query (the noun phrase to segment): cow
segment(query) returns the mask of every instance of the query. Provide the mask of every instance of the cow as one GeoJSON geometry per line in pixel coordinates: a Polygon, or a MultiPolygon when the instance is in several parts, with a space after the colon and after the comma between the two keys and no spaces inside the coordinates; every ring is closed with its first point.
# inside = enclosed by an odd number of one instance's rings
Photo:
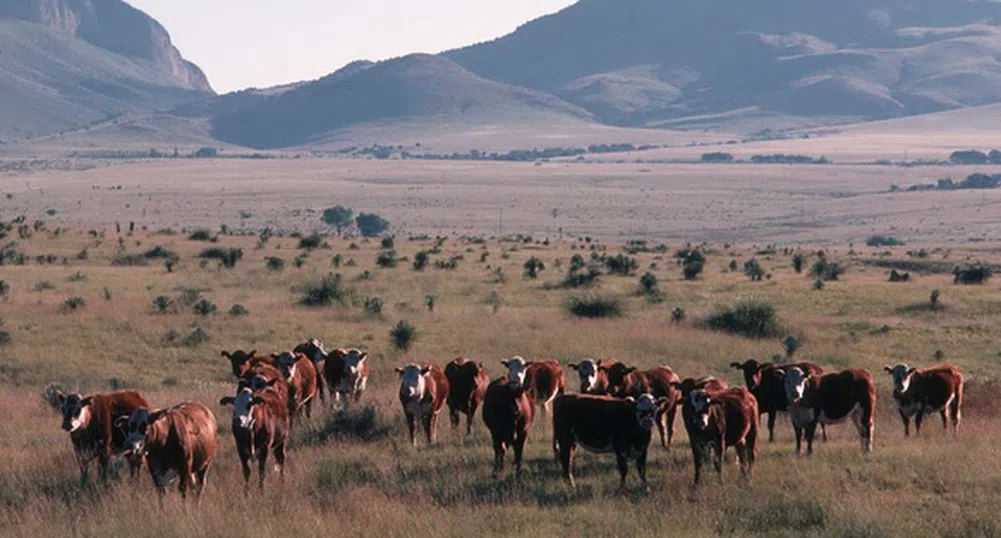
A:
{"type": "Polygon", "coordinates": [[[958,369],[950,365],[944,365],[922,370],[901,363],[892,367],[887,366],[883,369],[893,377],[893,398],[904,425],[905,437],[910,435],[910,418],[914,416],[916,433],[920,436],[920,429],[925,413],[938,412],[941,417],[944,429],[948,432],[950,419],[952,423],[953,435],[958,437],[958,429],[960,424],[963,395],[963,376],[958,369]]]}
{"type": "Polygon", "coordinates": [[[565,392],[565,376],[562,368],[558,361],[554,360],[526,361],[525,386],[533,400],[543,409],[547,416],[551,415],[551,403],[555,397],[565,392]]]}
{"type": "Polygon", "coordinates": [[[789,404],[788,412],[796,434],[797,456],[801,453],[802,438],[805,431],[807,443],[807,455],[812,454],[812,444],[817,424],[831,424],[841,422],[850,416],[859,432],[863,453],[871,453],[873,448],[873,416],[876,405],[876,392],[872,376],[865,370],[857,369],[825,374],[820,376],[811,376],[798,367],[793,366],[778,370],[783,374],[785,390],[789,404]]]}
{"type": "Polygon", "coordinates": [[[467,360],[463,358],[457,358],[446,365],[444,372],[449,384],[449,393],[447,401],[452,428],[459,427],[461,413],[466,415],[466,434],[470,435],[473,430],[473,416],[483,400],[487,386],[490,382],[482,364],[467,360]]]}
{"type": "Polygon", "coordinates": [[[672,383],[672,386],[679,392],[678,405],[683,405],[686,398],[693,392],[697,390],[702,390],[710,394],[720,392],[729,388],[728,383],[724,380],[719,379],[712,376],[707,376],[696,379],[694,378],[687,378],[679,382],[672,383]]]}
{"type": "Polygon", "coordinates": [[[666,398],[670,405],[658,406],[657,425],[662,447],[670,451],[675,429],[679,392],[671,385],[680,382],[680,378],[670,367],[664,366],[644,371],[639,371],[634,367],[628,367],[621,363],[617,363],[607,368],[608,382],[608,394],[622,398],[629,396],[637,399],[641,394],[650,393],[656,398],[666,398]]]}
{"type": "Polygon", "coordinates": [[[293,353],[301,353],[309,357],[312,362],[317,373],[317,393],[321,402],[325,402],[325,394],[327,391],[324,373],[327,354],[321,341],[312,338],[306,342],[299,344],[293,349],[293,353]]]}
{"type": "Polygon", "coordinates": [[[411,363],[404,367],[395,369],[401,380],[399,398],[404,411],[409,431],[410,440],[414,447],[418,446],[416,427],[418,419],[422,422],[428,443],[432,444],[436,442],[436,429],[438,416],[444,407],[449,394],[449,384],[442,369],[436,365],[426,362],[419,365],[411,363]]]}
{"type": "Polygon", "coordinates": [[[54,394],[56,403],[62,416],[62,429],[69,433],[73,448],[81,474],[81,483],[86,485],[89,475],[89,464],[94,458],[98,460],[100,476],[102,480],[107,480],[111,456],[125,454],[130,468],[130,475],[135,479],[142,465],[142,458],[127,454],[126,435],[119,421],[123,418],[128,418],[136,409],[149,407],[148,401],[139,393],[134,391],[123,391],[106,394],[96,394],[85,397],[77,393],[66,394],[57,390],[54,394]]]}
{"type": "Polygon", "coordinates": [[[145,455],[148,469],[159,494],[161,503],[167,487],[175,480],[179,481],[178,488],[182,498],[186,498],[188,489],[193,487],[196,495],[200,496],[206,481],[206,476],[214,460],[216,446],[217,424],[214,416],[203,404],[186,402],[170,408],[152,411],[145,408],[136,409],[127,420],[128,430],[128,445],[133,454],[145,455]]]}
{"type": "Polygon", "coordinates": [[[682,410],[683,419],[688,433],[694,461],[694,486],[698,486],[703,466],[711,459],[718,475],[722,480],[722,465],[724,456],[728,447],[735,447],[743,476],[750,476],[757,454],[757,441],[759,426],[759,414],[756,398],[744,386],[720,390],[711,390],[696,388],[685,395],[682,410]]]}
{"type": "Polygon", "coordinates": [[[335,402],[342,402],[346,408],[349,400],[359,401],[366,387],[369,374],[368,353],[360,350],[352,348],[353,349],[337,349],[328,354],[324,366],[324,373],[328,390],[334,393],[335,402]]]}
{"type": "Polygon", "coordinates": [[[562,467],[564,476],[572,488],[576,487],[572,472],[572,462],[578,445],[590,451],[598,453],[615,452],[620,479],[620,488],[624,488],[628,467],[628,459],[635,459],[637,471],[641,480],[646,488],[646,463],[652,428],[661,409],[669,403],[667,398],[656,399],[652,394],[643,394],[637,399],[630,397],[624,399],[607,396],[585,395],[560,395],[554,401],[553,425],[554,433],[554,443],[558,450],[558,458],[562,467]]]}
{"type": "Polygon", "coordinates": [[[268,455],[273,452],[279,471],[281,480],[284,480],[284,469],[290,429],[289,407],[278,393],[266,386],[256,392],[245,383],[241,383],[235,397],[223,397],[219,403],[224,406],[233,405],[232,429],[245,483],[245,494],[248,490],[251,471],[250,462],[256,459],[258,466],[258,487],[263,489],[266,476],[268,455]]]}
{"type": "MultiPolygon", "coordinates": [[[[784,367],[797,367],[809,376],[818,376],[823,374],[823,370],[815,364],[804,362],[786,365],[760,363],[752,359],[743,363],[735,362],[731,363],[732,368],[742,371],[746,386],[757,399],[759,412],[768,414],[768,420],[769,442],[774,442],[774,430],[777,413],[788,411],[788,402],[784,386],[783,374],[779,370],[784,367]]],[[[823,440],[827,440],[826,429],[822,423],[821,429],[823,440]]]]}
{"type": "Polygon", "coordinates": [[[520,477],[524,445],[527,440],[529,428],[535,416],[535,403],[523,382],[506,375],[490,383],[486,390],[483,401],[483,420],[491,435],[494,449],[495,459],[493,472],[495,477],[503,471],[506,450],[511,447],[514,452],[514,460],[516,472],[516,478],[520,477]]]}
{"type": "Polygon", "coordinates": [[[611,360],[601,360],[595,361],[591,359],[586,359],[576,363],[569,363],[568,367],[577,371],[579,379],[579,393],[584,394],[606,394],[608,386],[608,377],[607,370],[609,366],[613,365],[617,361],[611,360]]]}
{"type": "Polygon", "coordinates": [[[241,350],[237,350],[231,353],[227,351],[223,350],[220,355],[230,361],[234,377],[239,378],[246,376],[249,371],[255,367],[263,364],[275,367],[277,366],[272,357],[256,357],[256,350],[245,352],[241,350]]]}
{"type": "Polygon", "coordinates": [[[318,376],[312,361],[305,354],[290,352],[284,352],[273,356],[282,374],[288,385],[288,403],[289,413],[288,417],[290,430],[294,427],[295,419],[300,414],[304,412],[307,418],[311,418],[312,403],[317,393],[317,381],[318,376]]]}

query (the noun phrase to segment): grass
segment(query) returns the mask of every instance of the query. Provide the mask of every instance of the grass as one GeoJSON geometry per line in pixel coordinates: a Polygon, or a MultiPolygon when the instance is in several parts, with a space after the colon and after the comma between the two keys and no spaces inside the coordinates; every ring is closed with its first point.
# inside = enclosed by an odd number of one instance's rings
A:
{"type": "MultiPolygon", "coordinates": [[[[118,249],[111,241],[97,246],[84,230],[71,230],[57,238],[38,233],[18,244],[31,257],[50,252],[71,258],[69,265],[0,266],[0,277],[12,290],[0,303],[0,329],[9,335],[0,364],[0,403],[7,417],[0,424],[0,534],[16,536],[59,535],[228,536],[364,534],[378,536],[713,536],[887,536],[994,535],[1001,526],[1001,515],[992,508],[1001,498],[1001,416],[996,335],[1001,328],[1001,290],[996,286],[954,286],[951,274],[927,274],[902,287],[885,282],[884,269],[863,264],[876,250],[849,256],[832,246],[830,258],[850,269],[851,278],[812,292],[812,279],[795,273],[788,257],[756,258],[773,280],[753,283],[741,272],[725,272],[729,259],[748,260],[756,249],[737,245],[705,256],[705,269],[697,281],[684,281],[678,266],[643,251],[634,255],[644,274],[649,266],[664,302],[654,304],[637,294],[638,278],[602,278],[587,292],[617,300],[629,316],[592,321],[565,315],[564,303],[582,291],[543,287],[536,279],[510,278],[499,284],[489,274],[495,268],[520,276],[527,259],[564,260],[549,278],[559,281],[573,253],[571,242],[556,241],[490,257],[491,270],[471,261],[452,271],[413,271],[410,263],[376,271],[379,241],[359,242],[356,267],[343,266],[336,286],[317,256],[299,271],[268,272],[266,257],[296,249],[297,239],[274,236],[265,249],[254,250],[256,236],[220,236],[218,247],[244,250],[246,260],[229,271],[186,262],[168,274],[159,266],[111,266],[118,249]],[[710,478],[699,492],[691,494],[691,457],[681,419],[672,452],[650,447],[650,494],[643,493],[631,467],[625,493],[619,493],[613,456],[579,452],[575,467],[580,489],[573,493],[563,483],[549,450],[551,426],[540,412],[530,431],[523,480],[491,476],[492,450],[479,414],[472,438],[452,430],[441,415],[438,445],[413,450],[407,442],[394,368],[412,361],[442,364],[459,355],[484,362],[492,379],[504,373],[497,361],[509,355],[570,361],[607,355],[644,369],[668,363],[683,377],[713,374],[739,386],[740,374],[727,366],[733,360],[766,360],[783,349],[779,338],[793,333],[802,344],[795,357],[829,368],[862,367],[874,373],[879,393],[875,455],[862,458],[850,424],[829,427],[830,442],[818,443],[814,457],[795,459],[791,428],[782,416],[774,445],[764,442],[751,483],[740,482],[734,465],[726,465],[722,485],[710,478]],[[110,380],[141,390],[156,408],[188,400],[205,402],[221,424],[217,457],[202,504],[184,507],[173,492],[161,512],[147,473],[134,485],[123,479],[110,486],[80,487],[68,439],[55,413],[39,397],[49,383],[84,392],[108,390],[110,380]],[[296,433],[285,487],[270,479],[265,492],[242,497],[242,480],[229,425],[229,410],[215,404],[235,388],[219,349],[254,348],[266,354],[316,336],[332,347],[361,347],[369,351],[372,374],[361,403],[342,416],[318,403],[296,433]],[[921,438],[904,439],[882,364],[899,362],[928,366],[938,348],[968,376],[962,439],[953,442],[929,416],[921,438]],[[669,321],[676,307],[691,320],[706,319],[718,304],[735,305],[750,299],[775,306],[784,327],[774,338],[754,339],[701,329],[698,323],[669,321]],[[196,316],[191,309],[205,294],[219,305],[245,305],[247,316],[196,316]],[[404,356],[397,349],[388,331],[402,318],[421,331],[404,356]],[[302,308],[303,292],[316,286],[323,297],[344,297],[340,308],[302,308]],[[945,309],[901,313],[900,308],[927,301],[933,289],[942,289],[945,309]],[[173,315],[156,315],[152,300],[161,296],[186,306],[173,315]],[[86,297],[88,305],[71,315],[58,315],[67,296],[86,297]],[[366,315],[364,297],[382,299],[382,316],[366,315]],[[30,293],[37,281],[59,282],[59,292],[30,293]],[[98,299],[106,285],[116,290],[113,303],[98,299]],[[433,313],[423,306],[429,293],[436,297],[433,313]],[[87,245],[90,253],[85,261],[72,256],[87,245]],[[67,277],[79,271],[89,278],[71,283],[67,277]]],[[[975,259],[999,263],[992,245],[953,246],[952,260],[975,259]]],[[[167,246],[185,260],[196,258],[203,245],[179,237],[167,246]]],[[[395,242],[401,259],[435,247],[432,240],[395,242]]],[[[441,246],[443,260],[463,254],[474,242],[450,239],[441,246]]],[[[329,239],[336,252],[349,252],[348,241],[329,239]]],[[[135,239],[153,245],[154,237],[138,231],[135,239]]],[[[504,245],[487,239],[495,254],[504,245]]]]}

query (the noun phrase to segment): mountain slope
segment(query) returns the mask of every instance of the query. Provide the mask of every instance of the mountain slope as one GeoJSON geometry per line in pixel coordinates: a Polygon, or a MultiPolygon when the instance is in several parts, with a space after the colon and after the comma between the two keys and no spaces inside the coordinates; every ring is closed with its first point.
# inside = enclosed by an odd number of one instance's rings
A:
{"type": "Polygon", "coordinates": [[[756,115],[795,116],[862,120],[910,115],[964,106],[980,105],[1001,99],[1001,28],[1001,4],[990,2],[958,2],[946,0],[844,0],[837,2],[790,0],[758,0],[743,2],[728,0],[583,0],[561,12],[532,21],[505,37],[445,54],[480,76],[552,93],[591,111],[604,121],[625,125],[655,125],[665,120],[751,109],[756,115]]]}
{"type": "Polygon", "coordinates": [[[213,120],[213,134],[223,141],[256,148],[275,148],[301,145],[347,127],[383,122],[421,121],[460,124],[501,122],[505,123],[570,122],[588,121],[592,118],[587,112],[544,93],[483,79],[441,56],[418,54],[373,64],[356,62],[328,76],[262,101],[222,113],[213,120]]]}

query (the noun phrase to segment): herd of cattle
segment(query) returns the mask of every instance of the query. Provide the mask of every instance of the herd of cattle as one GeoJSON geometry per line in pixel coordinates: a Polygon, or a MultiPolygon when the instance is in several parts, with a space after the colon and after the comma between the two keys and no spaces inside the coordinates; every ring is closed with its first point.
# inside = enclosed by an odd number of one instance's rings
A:
{"type": "MultiPolygon", "coordinates": [[[[503,471],[507,449],[513,450],[516,473],[521,471],[523,450],[538,406],[552,417],[552,451],[571,487],[574,483],[572,464],[576,448],[616,455],[621,485],[625,485],[629,460],[635,460],[637,473],[646,486],[646,459],[654,425],[658,428],[662,447],[670,450],[679,407],[690,439],[697,486],[703,466],[710,463],[719,474],[727,448],[735,447],[742,474],[749,476],[758,451],[759,415],[768,414],[769,441],[773,441],[776,412],[788,412],[795,432],[797,454],[801,453],[803,437],[810,455],[817,427],[835,423],[851,418],[858,430],[863,452],[872,452],[876,388],[870,372],[858,369],[827,373],[814,364],[764,364],[751,360],[730,365],[743,373],[746,387],[729,387],[725,381],[712,377],[683,379],[667,366],[642,371],[613,360],[587,360],[567,365],[579,375],[579,393],[567,395],[563,367],[556,360],[528,361],[518,356],[502,362],[508,374],[491,381],[482,364],[459,358],[442,367],[426,362],[396,369],[400,379],[399,397],[413,446],[418,446],[418,421],[429,444],[435,442],[438,417],[447,404],[453,428],[466,416],[466,434],[472,433],[474,415],[479,407],[494,444],[494,475],[503,471]]],[[[357,349],[339,349],[328,353],[315,338],[289,351],[259,358],[254,351],[222,352],[238,381],[234,395],[223,397],[218,404],[232,407],[232,432],[246,487],[250,484],[252,462],[257,462],[259,487],[264,487],[269,455],[283,479],[291,430],[300,414],[310,418],[314,400],[330,397],[341,410],[362,397],[369,377],[367,353],[357,349]]],[[[188,402],[155,411],[138,391],[88,395],[56,393],[55,397],[85,482],[90,462],[97,458],[102,478],[106,478],[112,456],[124,456],[134,477],[145,462],[160,496],[175,480],[183,497],[191,487],[200,494],[216,452],[217,422],[212,412],[203,404],[188,402]]],[[[943,366],[922,370],[900,364],[884,369],[892,376],[894,400],[908,436],[912,417],[918,434],[925,414],[938,411],[946,430],[951,420],[954,435],[959,432],[964,378],[954,366],[943,366]]]]}

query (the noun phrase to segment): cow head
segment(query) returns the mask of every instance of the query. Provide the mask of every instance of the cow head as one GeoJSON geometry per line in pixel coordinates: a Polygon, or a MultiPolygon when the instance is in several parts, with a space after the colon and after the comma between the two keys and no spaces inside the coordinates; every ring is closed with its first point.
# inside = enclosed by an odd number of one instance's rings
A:
{"type": "Polygon", "coordinates": [[[315,365],[319,365],[325,361],[328,355],[323,346],[322,342],[314,338],[312,338],[304,343],[298,345],[293,351],[296,353],[301,353],[307,356],[315,365]]]}
{"type": "Polygon", "coordinates": [[[578,363],[572,363],[567,366],[576,370],[578,374],[580,382],[579,393],[589,393],[596,388],[598,380],[599,368],[599,364],[593,360],[586,359],[578,363]]]}
{"type": "Polygon", "coordinates": [[[753,390],[761,384],[761,375],[760,370],[763,365],[755,360],[751,359],[743,363],[734,362],[729,365],[733,368],[742,371],[746,385],[749,390],[753,390]]]}
{"type": "Polygon", "coordinates": [[[627,389],[626,382],[626,377],[638,369],[634,367],[628,367],[621,363],[616,363],[608,367],[598,366],[602,371],[606,372],[607,378],[607,389],[610,394],[618,394],[623,395],[627,389]]]}
{"type": "Polygon", "coordinates": [[[62,429],[71,433],[87,427],[90,423],[92,398],[85,398],[77,393],[73,393],[66,395],[60,391],[56,391],[56,399],[63,419],[62,424],[62,429]]]}
{"type": "Polygon", "coordinates": [[[139,408],[134,411],[129,418],[122,417],[120,420],[125,422],[126,440],[127,451],[133,455],[145,455],[147,448],[147,441],[151,427],[155,427],[155,423],[166,413],[162,410],[152,412],[144,408],[139,408]]]}
{"type": "Polygon", "coordinates": [[[401,382],[400,394],[408,400],[419,400],[424,396],[426,389],[426,377],[430,370],[430,366],[422,366],[411,363],[404,367],[395,370],[399,375],[401,382]]]}
{"type": "Polygon", "coordinates": [[[293,352],[286,351],[272,356],[283,376],[286,380],[290,380],[295,377],[296,371],[296,364],[299,360],[299,356],[293,352]]]}
{"type": "Polygon", "coordinates": [[[257,405],[263,402],[262,398],[254,394],[250,387],[241,384],[235,397],[225,397],[220,400],[220,405],[233,405],[233,417],[232,421],[234,429],[238,429],[248,430],[253,428],[255,419],[252,410],[254,405],[257,405]]]}
{"type": "Polygon", "coordinates": [[[512,388],[523,388],[528,366],[532,364],[532,361],[527,361],[518,355],[508,360],[502,360],[501,362],[504,367],[508,369],[508,385],[512,388]]]}
{"type": "Polygon", "coordinates": [[[245,352],[241,350],[237,350],[231,353],[227,351],[223,350],[220,355],[229,360],[231,364],[233,373],[235,377],[241,377],[246,373],[249,368],[250,362],[255,358],[256,350],[245,352]]]}
{"type": "Polygon", "coordinates": [[[344,366],[343,372],[344,378],[350,386],[355,387],[359,382],[364,365],[369,353],[356,349],[343,350],[341,354],[344,366]]]}
{"type": "Polygon", "coordinates": [[[805,394],[809,377],[799,367],[789,367],[791,368],[777,370],[783,377],[784,386],[788,402],[791,404],[799,403],[803,398],[805,394]]]}
{"type": "Polygon", "coordinates": [[[699,389],[689,392],[688,401],[694,413],[693,422],[695,427],[701,430],[707,428],[710,422],[710,407],[713,401],[711,396],[707,391],[699,389]]]}
{"type": "Polygon", "coordinates": [[[647,393],[642,395],[637,399],[630,397],[626,398],[626,400],[632,408],[635,414],[638,424],[643,428],[650,431],[656,423],[656,417],[660,408],[667,403],[667,398],[655,399],[651,394],[647,393]]]}
{"type": "Polygon", "coordinates": [[[269,379],[261,375],[255,375],[247,379],[241,379],[239,383],[239,388],[247,387],[253,392],[257,392],[269,389],[277,385],[281,380],[277,378],[269,379]]]}
{"type": "Polygon", "coordinates": [[[911,382],[911,377],[916,369],[908,366],[907,364],[899,363],[892,367],[888,366],[884,366],[884,370],[892,376],[894,389],[894,394],[904,394],[908,389],[911,382]]]}

